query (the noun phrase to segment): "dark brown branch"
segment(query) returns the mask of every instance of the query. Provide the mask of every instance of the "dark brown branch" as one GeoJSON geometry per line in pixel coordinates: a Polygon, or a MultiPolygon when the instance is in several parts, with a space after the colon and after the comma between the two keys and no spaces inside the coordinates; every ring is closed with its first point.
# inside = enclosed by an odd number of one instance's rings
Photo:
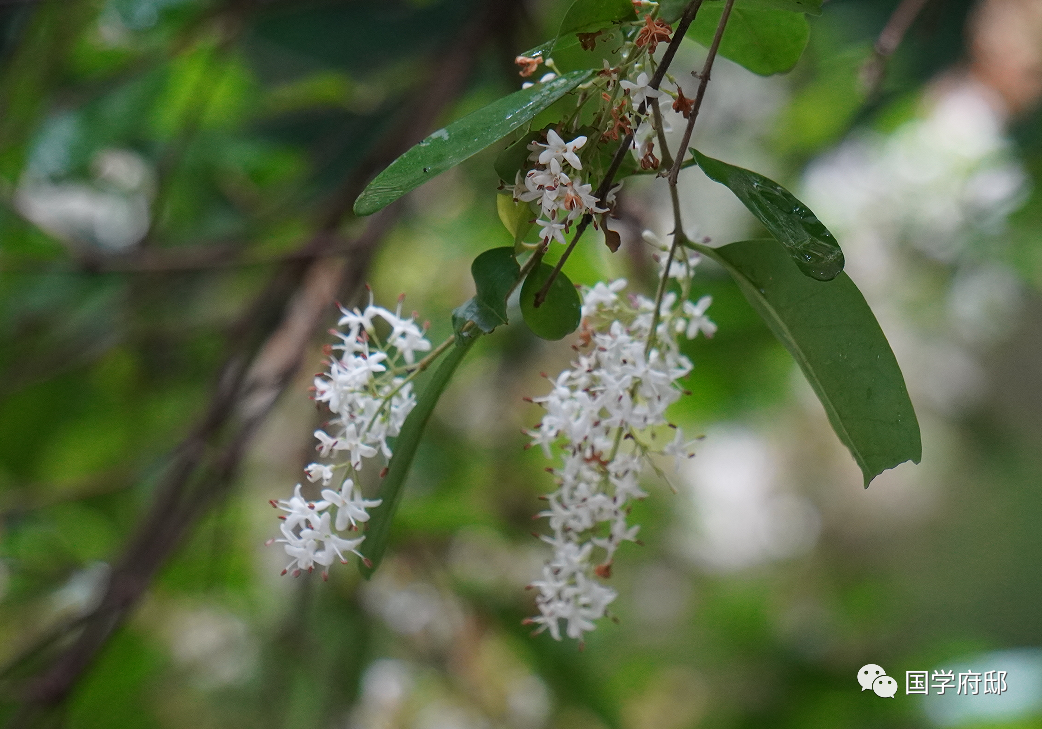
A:
{"type": "Polygon", "coordinates": [[[689,119],[673,165],[668,175],[668,179],[671,186],[676,186],[679,174],[700,108],[710,78],[711,72],[733,4],[735,0],[727,0],[712,43],[701,73],[699,75],[699,86],[694,101],[689,119]]]}
{"type": "MultiPolygon", "coordinates": [[[[690,25],[693,21],[701,5],[704,0],[690,0],[682,16],[660,63],[648,84],[650,88],[657,90],[675,56],[676,52],[690,25]]],[[[579,221],[574,236],[541,289],[534,296],[534,305],[537,309],[545,300],[548,291],[583,234],[593,220],[593,216],[587,212],[579,221]]],[[[615,177],[633,141],[632,131],[626,134],[619,146],[604,178],[594,194],[598,201],[604,201],[614,182],[615,177]]],[[[639,108],[637,114],[642,115],[646,114],[647,100],[639,108]]]]}
{"type": "Polygon", "coordinates": [[[38,263],[0,266],[0,272],[50,274],[61,273],[170,274],[247,268],[346,256],[356,251],[359,246],[358,240],[347,240],[334,233],[314,235],[311,247],[305,246],[280,254],[255,254],[242,244],[222,243],[171,248],[155,248],[137,249],[128,252],[108,253],[98,250],[78,250],[72,266],[57,266],[38,263]]]}
{"type": "MultiPolygon", "coordinates": [[[[350,265],[331,266],[313,259],[323,252],[332,232],[348,214],[355,196],[364,187],[366,173],[380,164],[372,159],[341,187],[340,198],[332,200],[325,214],[317,221],[316,234],[301,246],[302,259],[284,262],[230,334],[227,357],[218,377],[209,406],[190,435],[175,450],[150,508],[114,568],[99,605],[70,644],[51,665],[28,684],[21,713],[13,719],[14,726],[23,726],[64,700],[146,590],[154,576],[203,514],[231,488],[241,459],[251,439],[298,368],[306,344],[326,314],[336,289],[350,296],[361,287],[370,256],[401,210],[397,204],[372,217],[352,253],[350,265]]],[[[489,26],[503,21],[513,3],[501,0],[467,29],[432,71],[432,79],[417,96],[417,103],[396,137],[387,142],[377,156],[398,155],[423,136],[448,104],[459,94],[481,48],[480,40],[494,34],[489,26]]]]}

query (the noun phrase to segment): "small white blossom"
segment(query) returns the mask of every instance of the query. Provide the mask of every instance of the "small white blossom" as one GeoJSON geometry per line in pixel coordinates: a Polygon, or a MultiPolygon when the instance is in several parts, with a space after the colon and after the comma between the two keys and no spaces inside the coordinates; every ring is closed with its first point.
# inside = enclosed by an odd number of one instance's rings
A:
{"type": "Polygon", "coordinates": [[[544,148],[537,160],[541,165],[549,165],[551,159],[555,158],[560,162],[566,162],[578,171],[582,169],[581,161],[575,152],[586,143],[587,137],[581,135],[570,142],[566,143],[555,130],[551,129],[547,132],[547,144],[536,143],[538,147],[544,148]]]}
{"type": "Polygon", "coordinates": [[[695,338],[700,331],[708,338],[712,338],[717,330],[717,325],[705,316],[706,311],[713,301],[711,296],[707,295],[700,298],[696,305],[688,301],[684,301],[683,312],[690,317],[686,327],[686,338],[691,339],[695,338]]]}
{"type": "Polygon", "coordinates": [[[567,142],[554,129],[547,131],[546,143],[534,141],[527,146],[530,152],[528,160],[534,164],[533,168],[522,174],[518,171],[513,185],[509,186],[515,201],[538,204],[539,214],[534,222],[539,226],[540,239],[545,245],[554,240],[565,244],[565,234],[569,229],[570,224],[584,215],[606,213],[608,208],[600,206],[591,184],[582,182],[577,175],[583,166],[577,152],[588,140],[584,135],[567,142]],[[574,172],[570,174],[565,171],[566,164],[574,172]]]}
{"type": "Polygon", "coordinates": [[[553,381],[549,394],[531,399],[545,410],[539,426],[528,432],[533,445],[539,445],[549,458],[556,449],[562,465],[552,471],[560,487],[546,498],[547,508],[537,516],[546,518],[551,534],[541,537],[554,551],[544,567],[542,578],[533,582],[539,614],[526,620],[538,633],[546,629],[554,639],[562,639],[561,621],[565,623],[564,635],[580,641],[604,613],[617,594],[600,581],[609,577],[614,556],[623,543],[636,541],[639,526],[627,523],[630,502],[647,496],[640,486],[640,477],[652,454],[663,454],[677,459],[690,457],[694,453],[678,427],[673,442],[661,448],[652,447],[655,429],[668,424],[666,409],[681,396],[678,381],[689,373],[693,365],[680,351],[674,335],[688,331],[689,322],[680,311],[688,312],[697,324],[695,332],[706,331],[708,296],[691,306],[688,300],[691,266],[680,280],[682,297],[671,292],[662,298],[654,342],[649,345],[656,304],[644,296],[620,297],[626,281],[601,282],[585,292],[582,312],[584,331],[589,343],[572,364],[553,381]]]}
{"type": "MultiPolygon", "coordinates": [[[[397,436],[417,401],[408,374],[415,369],[416,355],[433,349],[422,328],[401,314],[402,301],[394,312],[374,304],[372,293],[364,310],[341,308],[339,343],[331,348],[341,356],[331,356],[327,371],[314,378],[314,401],[326,404],[334,417],[314,434],[321,459],[347,458],[345,463],[311,463],[304,469],[307,480],[325,487],[333,483],[337,470],[346,469],[352,475],[361,470],[365,461],[380,455],[389,460],[393,454],[388,439],[397,436]],[[383,342],[379,335],[390,328],[383,342]]],[[[346,538],[340,534],[346,531],[356,532],[369,518],[369,509],[379,506],[381,501],[364,499],[353,477],[344,477],[339,490],[323,488],[321,500],[313,503],[303,499],[299,483],[290,499],[270,502],[284,513],[279,541],[292,561],[284,572],[296,575],[320,565],[324,569],[350,552],[356,554],[365,536],[346,538]],[[337,512],[334,521],[331,514],[334,506],[337,512]]]]}
{"type": "MultiPolygon", "coordinates": [[[[646,72],[641,72],[637,77],[635,82],[624,80],[620,82],[620,86],[629,94],[633,108],[637,110],[641,105],[646,103],[650,105],[655,100],[659,98],[662,92],[652,88],[648,85],[650,80],[646,72]]],[[[650,114],[650,108],[645,110],[650,114]]]]}
{"type": "Polygon", "coordinates": [[[323,486],[329,485],[332,480],[334,475],[333,470],[330,466],[316,463],[311,463],[305,469],[305,473],[309,482],[314,483],[321,480],[323,486]]]}

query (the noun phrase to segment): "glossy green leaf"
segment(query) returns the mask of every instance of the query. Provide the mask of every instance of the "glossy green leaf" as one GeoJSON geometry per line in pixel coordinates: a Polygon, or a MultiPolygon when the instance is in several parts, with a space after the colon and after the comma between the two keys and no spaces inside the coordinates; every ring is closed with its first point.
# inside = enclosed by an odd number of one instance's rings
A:
{"type": "Polygon", "coordinates": [[[502,181],[508,184],[514,184],[517,173],[526,171],[530,167],[529,158],[531,151],[527,148],[531,142],[538,140],[545,142],[545,130],[532,130],[509,145],[499,153],[494,163],[494,168],[502,181]]]}
{"type": "Polygon", "coordinates": [[[396,160],[370,183],[355,202],[353,211],[358,215],[369,215],[379,210],[426,181],[454,166],[487,147],[529,121],[541,111],[592,76],[592,70],[582,70],[566,74],[553,80],[518,91],[494,102],[433,133],[396,160]]]}
{"type": "Polygon", "coordinates": [[[377,496],[383,503],[372,509],[361,550],[369,563],[359,562],[359,568],[363,576],[368,580],[379,566],[388,545],[394,516],[400,504],[405,480],[417,451],[424,430],[438,400],[464,357],[479,336],[472,336],[458,340],[456,345],[446,353],[429,381],[424,386],[415,406],[406,419],[393,445],[393,454],[386,473],[380,484],[377,496]]]}
{"type": "Polygon", "coordinates": [[[863,473],[866,488],[876,475],[905,461],[920,462],[922,449],[918,423],[898,363],[869,306],[854,283],[843,272],[832,281],[816,281],[801,274],[783,248],[772,240],[754,240],[735,243],[715,249],[699,245],[693,247],[721,264],[732,275],[746,298],[797,362],[821,402],[838,437],[847,446],[863,473]]]}
{"type": "Polygon", "coordinates": [[[533,213],[530,203],[521,201],[515,201],[510,193],[498,193],[497,198],[497,211],[500,219],[506,229],[510,234],[514,242],[513,248],[515,255],[524,250],[523,243],[525,237],[534,225],[533,213]]]}
{"type": "MultiPolygon", "coordinates": [[[[765,7],[816,15],[821,15],[821,0],[736,0],[735,6],[740,8],[745,7],[765,7]]],[[[672,24],[681,18],[689,0],[659,0],[659,18],[672,24]]],[[[722,4],[723,0],[707,0],[706,4],[710,6],[714,4],[722,4]]]]}
{"type": "MultiPolygon", "coordinates": [[[[756,6],[803,13],[817,16],[821,14],[821,10],[822,0],[739,0],[738,6],[756,6]]],[[[722,2],[722,0],[710,0],[717,2],[722,2]]]]}
{"type": "Polygon", "coordinates": [[[546,298],[540,306],[536,308],[534,301],[536,294],[543,286],[554,269],[546,263],[542,263],[530,273],[523,284],[520,296],[520,305],[525,322],[536,335],[544,339],[559,340],[574,331],[578,327],[581,317],[581,303],[579,295],[572,283],[563,272],[558,273],[547,293],[546,298]]]}
{"type": "Polygon", "coordinates": [[[591,32],[607,27],[614,23],[636,21],[637,17],[632,4],[629,0],[575,0],[569,8],[558,31],[558,38],[563,38],[569,34],[591,32]]]}
{"type": "Polygon", "coordinates": [[[828,230],[806,206],[781,186],[760,174],[708,157],[692,149],[698,164],[710,178],[730,188],[741,201],[786,248],[796,264],[805,275],[821,280],[832,280],[843,270],[844,257],[837,241],[828,230]]]}
{"type": "Polygon", "coordinates": [[[473,321],[483,332],[488,333],[500,325],[508,323],[506,308],[506,300],[518,283],[520,276],[520,267],[516,260],[512,246],[486,250],[473,261],[471,268],[476,287],[476,295],[453,312],[454,329],[459,336],[466,321],[473,321]]]}
{"type": "MultiPolygon", "coordinates": [[[[721,55],[760,75],[768,75],[787,72],[795,66],[809,40],[809,26],[804,14],[746,2],[733,6],[719,49],[721,55]]],[[[707,47],[711,46],[725,3],[715,0],[707,0],[697,14],[686,36],[707,47]]]]}

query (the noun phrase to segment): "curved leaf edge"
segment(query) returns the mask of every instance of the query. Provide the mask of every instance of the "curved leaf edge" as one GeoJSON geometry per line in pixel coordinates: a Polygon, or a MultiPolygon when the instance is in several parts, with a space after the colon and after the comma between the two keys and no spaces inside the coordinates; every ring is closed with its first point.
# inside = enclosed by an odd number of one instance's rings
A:
{"type": "MultiPolygon", "coordinates": [[[[852,439],[837,410],[814,371],[809,360],[799,346],[785,322],[766,304],[760,291],[745,275],[722,256],[715,248],[691,241],[686,244],[720,265],[732,277],[747,300],[776,337],[791,354],[821,403],[838,438],[848,449],[861,470],[864,478],[864,486],[867,490],[874,477],[909,460],[918,465],[922,457],[921,435],[914,409],[909,400],[909,409],[915,422],[918,438],[913,449],[914,453],[885,467],[876,469],[869,465],[852,439]]],[[[775,245],[781,244],[773,239],[760,239],[753,242],[775,245]]],[[[907,398],[906,387],[904,393],[907,398]]]]}

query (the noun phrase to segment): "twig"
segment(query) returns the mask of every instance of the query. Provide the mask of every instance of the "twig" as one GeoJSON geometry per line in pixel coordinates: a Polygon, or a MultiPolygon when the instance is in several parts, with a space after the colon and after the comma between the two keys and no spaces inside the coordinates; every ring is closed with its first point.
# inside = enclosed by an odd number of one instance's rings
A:
{"type": "Polygon", "coordinates": [[[872,58],[868,59],[862,68],[861,77],[868,97],[874,96],[881,86],[889,59],[900,45],[911,26],[930,0],[902,0],[891,15],[876,41],[874,45],[872,58]]]}
{"type": "MultiPolygon", "coordinates": [[[[371,218],[350,264],[331,270],[328,265],[301,260],[284,263],[242,317],[229,338],[229,349],[208,407],[191,434],[176,448],[150,508],[116,564],[101,602],[66,649],[28,685],[21,711],[12,721],[19,727],[62,702],[67,696],[149,586],[151,580],[196,522],[231,486],[247,445],[300,365],[304,346],[326,313],[330,290],[334,286],[350,294],[360,288],[372,252],[403,207],[394,204],[371,218]]],[[[438,83],[430,84],[397,137],[377,153],[381,155],[400,153],[424,135],[447,104],[458,95],[488,33],[490,21],[500,22],[499,16],[490,13],[469,26],[432,74],[438,83]]],[[[304,243],[301,250],[311,251],[320,246],[350,210],[353,196],[345,200],[333,200],[317,226],[318,233],[304,243]]],[[[365,183],[364,173],[374,165],[371,160],[340,188],[341,194],[357,194],[365,183]]],[[[503,10],[504,0],[493,10],[503,10]]]]}
{"type": "MultiPolygon", "coordinates": [[[[692,0],[687,5],[660,63],[648,84],[650,88],[657,90],[669,67],[683,38],[701,6],[703,0],[692,0]]],[[[594,218],[588,212],[580,219],[574,236],[552,271],[547,280],[534,297],[534,307],[538,308],[544,302],[550,288],[581,237],[594,218]]],[[[633,141],[633,131],[627,133],[620,144],[604,178],[594,194],[597,200],[603,201],[612,187],[615,176],[633,141]]],[[[638,115],[646,114],[647,100],[637,110],[638,115]]]]}
{"type": "MultiPolygon", "coordinates": [[[[699,75],[700,83],[680,147],[667,177],[674,219],[673,239],[657,289],[649,334],[644,353],[649,353],[656,340],[661,307],[669,279],[669,273],[677,251],[687,240],[683,227],[677,183],[679,172],[683,165],[683,161],[705,92],[710,77],[710,73],[725,29],[734,0],[727,0],[703,69],[699,75]]],[[[663,158],[668,159],[670,154],[664,135],[660,134],[663,158]]]]}
{"type": "Polygon", "coordinates": [[[679,174],[699,111],[710,77],[712,67],[735,0],[727,0],[712,43],[704,65],[699,77],[699,86],[694,101],[691,113],[674,163],[669,173],[668,177],[671,187],[676,185],[679,174]]]}
{"type": "Polygon", "coordinates": [[[57,273],[170,274],[225,270],[278,265],[291,262],[308,262],[323,258],[331,258],[349,255],[358,249],[358,240],[346,240],[331,233],[312,237],[310,244],[285,253],[257,255],[247,250],[243,245],[233,244],[196,245],[173,248],[148,248],[110,254],[100,251],[80,251],[72,266],[56,266],[41,262],[29,264],[11,264],[0,266],[0,272],[53,275],[57,273]]]}

